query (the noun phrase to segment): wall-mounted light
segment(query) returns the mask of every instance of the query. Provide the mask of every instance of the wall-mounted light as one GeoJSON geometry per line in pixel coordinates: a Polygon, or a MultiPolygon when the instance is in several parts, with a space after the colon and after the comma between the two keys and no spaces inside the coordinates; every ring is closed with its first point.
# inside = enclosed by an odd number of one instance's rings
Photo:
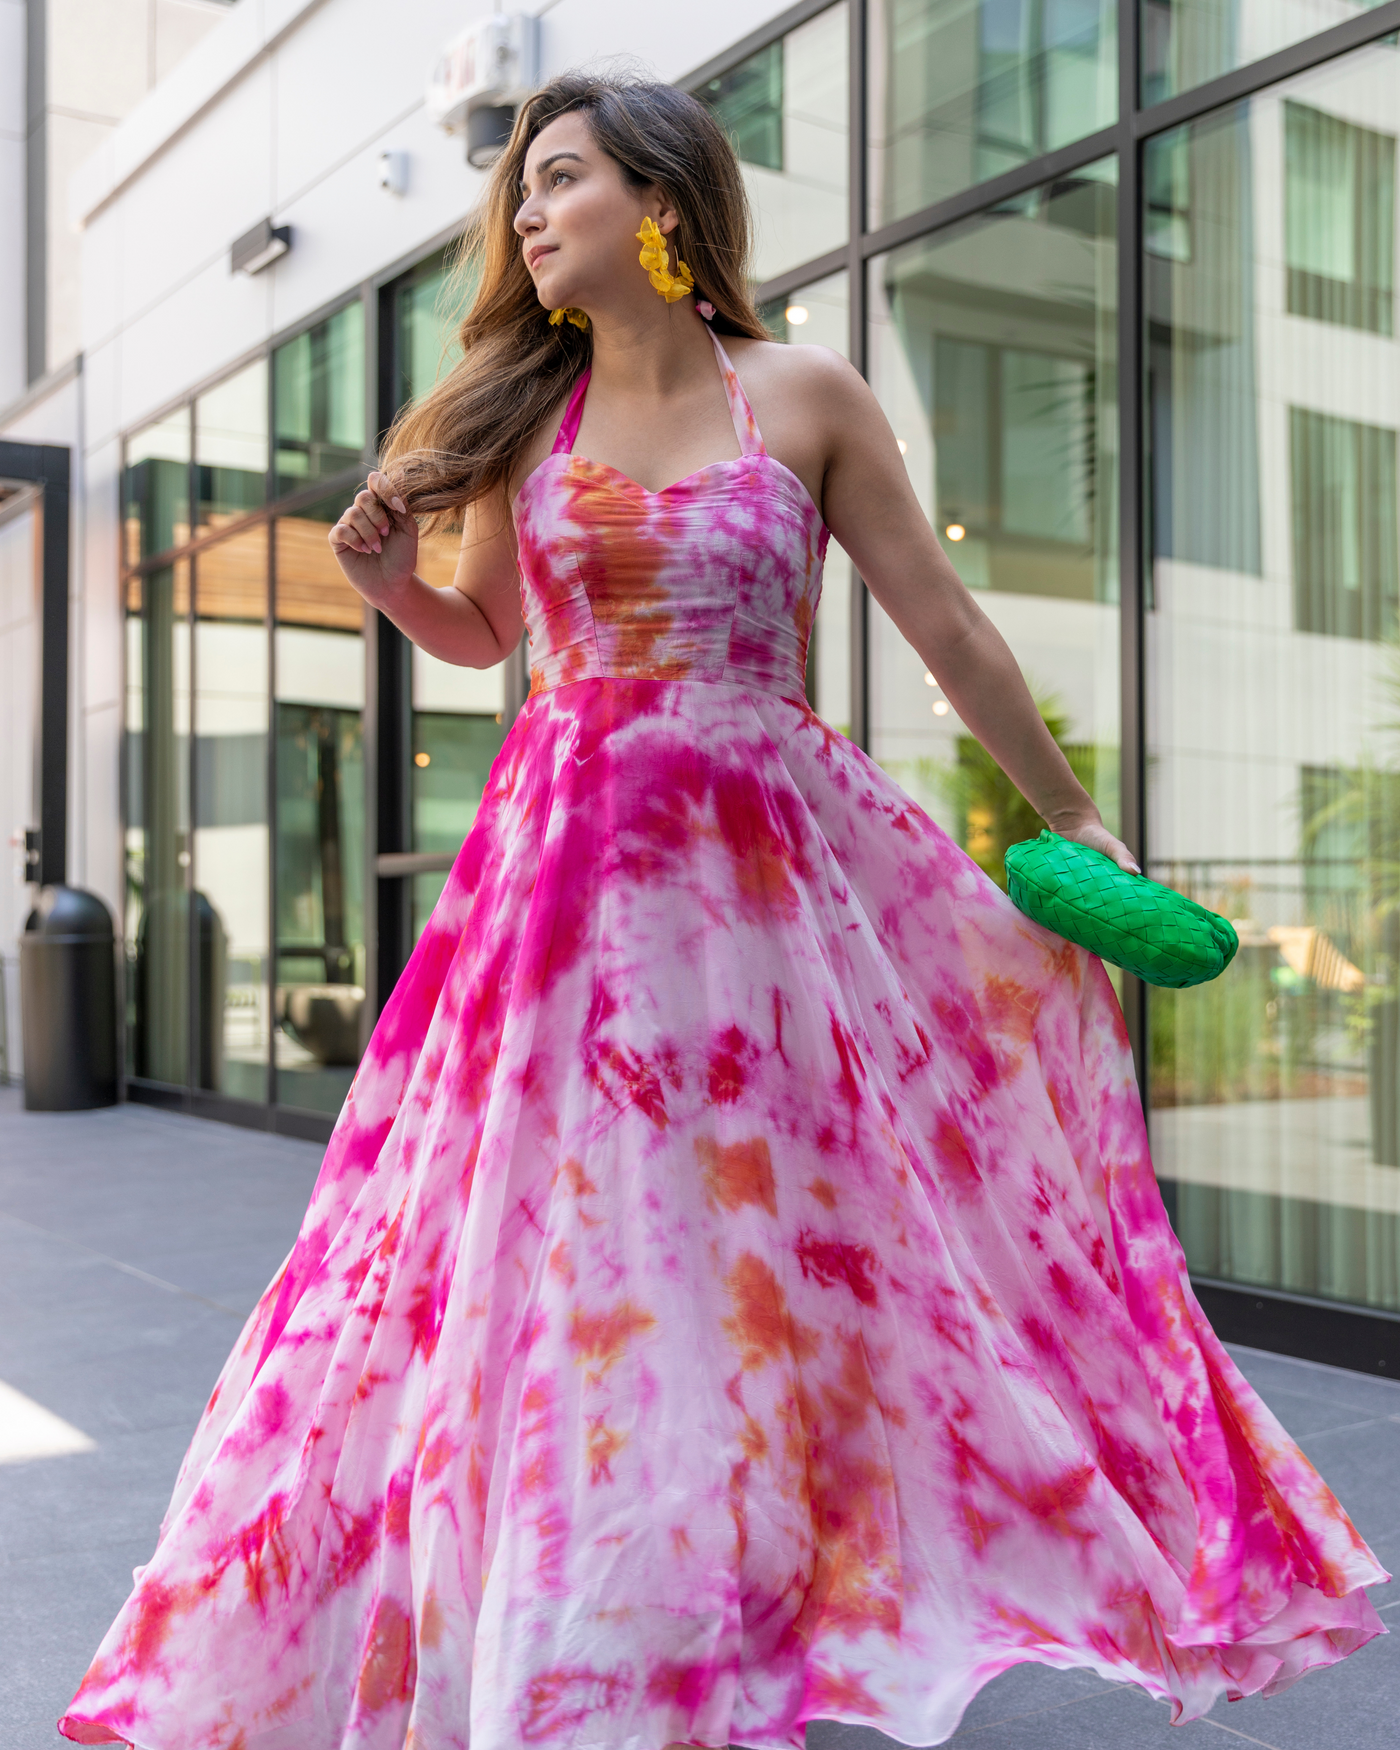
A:
{"type": "Polygon", "coordinates": [[[290,225],[274,227],[270,218],[265,218],[233,242],[230,255],[230,271],[253,275],[263,270],[290,250],[292,233],[290,225]]]}
{"type": "Polygon", "coordinates": [[[421,769],[428,767],[431,762],[431,755],[425,751],[419,751],[414,756],[414,765],[421,769]]]}
{"type": "Polygon", "coordinates": [[[947,525],[945,532],[947,539],[955,543],[962,541],[965,537],[967,531],[962,524],[954,522],[947,525]]]}
{"type": "Polygon", "coordinates": [[[409,153],[402,151],[383,151],[378,158],[378,180],[380,188],[396,196],[402,196],[407,190],[409,171],[409,153]]]}
{"type": "Polygon", "coordinates": [[[803,306],[799,304],[791,304],[785,310],[785,319],[790,325],[797,326],[803,325],[809,320],[809,311],[803,306]]]}

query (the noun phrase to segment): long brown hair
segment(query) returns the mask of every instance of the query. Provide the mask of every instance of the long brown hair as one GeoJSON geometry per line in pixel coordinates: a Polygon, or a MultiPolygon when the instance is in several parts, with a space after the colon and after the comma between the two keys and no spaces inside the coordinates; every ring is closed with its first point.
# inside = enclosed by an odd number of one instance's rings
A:
{"type": "Polygon", "coordinates": [[[752,223],[738,160],[726,135],[704,103],[672,86],[631,78],[572,71],[553,80],[522,103],[510,138],[459,248],[459,276],[479,269],[479,286],[458,331],[463,358],[432,390],[400,412],[386,440],[382,458],[409,510],[440,528],[474,501],[505,490],[513,465],[591,358],[591,335],[566,322],[552,328],[535,292],[514,227],[528,148],[544,127],[567,112],[583,112],[597,145],[617,162],[628,184],[638,189],[658,185],[680,215],[669,241],[695,274],[695,299],[707,298],[716,311],[711,325],[721,333],[768,339],[748,287],[752,223]]]}

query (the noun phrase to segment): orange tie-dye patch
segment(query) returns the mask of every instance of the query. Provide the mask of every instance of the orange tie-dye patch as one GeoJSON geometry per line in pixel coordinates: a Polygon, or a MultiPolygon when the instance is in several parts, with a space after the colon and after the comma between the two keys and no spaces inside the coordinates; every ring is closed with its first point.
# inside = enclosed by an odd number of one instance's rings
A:
{"type": "Polygon", "coordinates": [[[592,1377],[600,1378],[622,1358],[634,1337],[655,1328],[657,1321],[651,1314],[627,1298],[604,1311],[592,1312],[577,1306],[569,1317],[568,1340],[576,1360],[581,1363],[593,1363],[592,1377]]]}
{"type": "Polygon", "coordinates": [[[734,1212],[748,1204],[759,1207],[774,1217],[778,1213],[771,1153],[766,1138],[756,1137],[723,1146],[710,1138],[696,1139],[695,1148],[703,1169],[705,1183],[712,1205],[734,1212]]]}

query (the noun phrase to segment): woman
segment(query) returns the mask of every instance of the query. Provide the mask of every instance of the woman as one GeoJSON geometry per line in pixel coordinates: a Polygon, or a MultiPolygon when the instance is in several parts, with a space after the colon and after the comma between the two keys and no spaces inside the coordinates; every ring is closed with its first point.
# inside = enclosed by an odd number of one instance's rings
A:
{"type": "Polygon", "coordinates": [[[858,1720],[915,1745],[946,1739],[981,1683],[1028,1659],[1139,1682],[1190,1719],[1219,1697],[1277,1688],[1381,1632],[1362,1587],[1386,1577],[1325,1487],[1224,1354],[1196,1305],[1155,1187],[1121,1016],[1100,962],[1024,919],[956,846],[803,700],[804,657],[829,530],[980,738],[1051,826],[1135,869],[1046,732],[1010,652],[953,573],[918,508],[892,435],[866,385],[832,354],[766,342],[745,286],[747,219],[736,159],[704,107],[667,87],[568,76],[524,104],[479,226],[484,278],[462,331],[465,359],[406,419],[331,539],[347,578],[416,642],[446,661],[485,668],[510,653],[528,622],[533,683],[442,898],[380,1022],[340,1119],[299,1240],[230,1359],[188,1454],[159,1544],[62,1725],[69,1738],[169,1750],[800,1744],[806,1719],[858,1720]],[[465,519],[456,588],[434,591],[413,576],[420,515],[465,519]]]}

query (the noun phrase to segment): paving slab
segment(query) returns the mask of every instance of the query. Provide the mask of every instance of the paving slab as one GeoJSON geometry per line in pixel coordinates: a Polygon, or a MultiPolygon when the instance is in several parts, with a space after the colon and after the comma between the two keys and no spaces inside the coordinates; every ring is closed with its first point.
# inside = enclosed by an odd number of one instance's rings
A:
{"type": "MultiPolygon", "coordinates": [[[[0,1465],[0,1750],[58,1750],[54,1724],[130,1586],[131,1569],[148,1557],[190,1433],[247,1313],[293,1241],[323,1153],[320,1146],[135,1106],[88,1114],[25,1114],[17,1090],[0,1089],[0,1378],[93,1439],[96,1450],[0,1465]]],[[[1273,1699],[1218,1704],[1207,1719],[1172,1729],[1168,1709],[1134,1686],[1108,1684],[1090,1673],[1024,1665],[1003,1674],[978,1693],[951,1743],[973,1750],[1231,1750],[1394,1750],[1400,1736],[1400,1635],[1391,1635],[1273,1699]]],[[[1383,1563],[1400,1570],[1400,1384],[1239,1347],[1231,1350],[1244,1372],[1319,1467],[1383,1563]]],[[[820,1721],[808,1728],[808,1750],[894,1750],[890,1740],[867,1728],[820,1721]]],[[[1400,1583],[1373,1593],[1390,1627],[1400,1630],[1400,1583]]]]}

